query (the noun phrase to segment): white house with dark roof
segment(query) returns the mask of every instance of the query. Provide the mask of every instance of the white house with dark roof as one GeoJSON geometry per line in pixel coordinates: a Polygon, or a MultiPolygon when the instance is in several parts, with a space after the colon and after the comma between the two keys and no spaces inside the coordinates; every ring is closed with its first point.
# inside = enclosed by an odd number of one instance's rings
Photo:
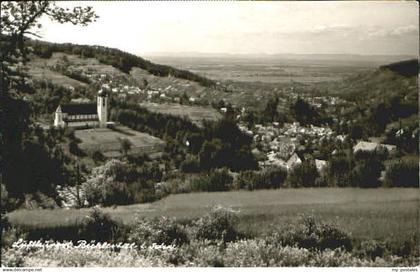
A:
{"type": "Polygon", "coordinates": [[[395,145],[381,144],[373,142],[359,141],[353,148],[353,152],[355,153],[359,151],[372,151],[376,150],[380,148],[384,148],[390,153],[396,152],[396,147],[395,145]]]}

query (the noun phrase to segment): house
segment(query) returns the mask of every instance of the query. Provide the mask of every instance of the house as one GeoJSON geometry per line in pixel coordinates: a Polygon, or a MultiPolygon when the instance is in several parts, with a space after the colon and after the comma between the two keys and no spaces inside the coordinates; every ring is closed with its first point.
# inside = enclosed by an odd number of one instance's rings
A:
{"type": "Polygon", "coordinates": [[[381,144],[372,142],[360,141],[353,147],[353,152],[355,153],[359,151],[372,151],[376,150],[380,148],[385,148],[389,153],[393,153],[396,151],[396,147],[395,145],[381,144]]]}
{"type": "Polygon", "coordinates": [[[289,159],[286,164],[287,164],[287,169],[288,171],[292,170],[297,166],[303,163],[302,162],[302,161],[296,153],[293,153],[293,154],[289,159]]]}
{"type": "Polygon", "coordinates": [[[84,125],[93,126],[106,127],[107,123],[107,109],[109,89],[108,85],[103,85],[97,96],[97,103],[71,103],[60,105],[57,108],[55,112],[54,123],[54,127],[77,126],[84,125]]]}
{"type": "Polygon", "coordinates": [[[327,166],[327,161],[323,160],[322,160],[315,159],[315,165],[318,171],[318,172],[322,172],[327,166]]]}

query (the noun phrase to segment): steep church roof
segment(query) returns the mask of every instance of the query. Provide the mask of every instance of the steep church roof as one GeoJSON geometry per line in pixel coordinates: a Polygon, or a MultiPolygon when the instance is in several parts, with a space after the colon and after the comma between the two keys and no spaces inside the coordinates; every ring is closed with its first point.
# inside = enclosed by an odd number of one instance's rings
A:
{"type": "Polygon", "coordinates": [[[97,104],[95,103],[68,103],[70,104],[65,104],[60,106],[63,113],[67,113],[70,115],[84,115],[97,114],[97,104]]]}

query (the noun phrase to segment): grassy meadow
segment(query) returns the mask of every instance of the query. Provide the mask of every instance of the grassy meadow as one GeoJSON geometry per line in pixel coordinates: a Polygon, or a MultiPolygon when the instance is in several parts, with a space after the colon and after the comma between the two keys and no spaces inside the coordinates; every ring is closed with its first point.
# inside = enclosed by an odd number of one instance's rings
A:
{"type": "Polygon", "coordinates": [[[209,107],[189,106],[177,104],[168,104],[146,103],[141,103],[141,106],[152,112],[157,112],[157,113],[173,115],[182,117],[186,117],[190,120],[195,124],[202,127],[202,120],[213,121],[217,121],[222,119],[222,115],[218,111],[214,109],[209,107]]]}
{"type": "MultiPolygon", "coordinates": [[[[302,214],[312,215],[322,221],[335,223],[342,229],[352,234],[357,240],[372,239],[389,239],[395,241],[410,239],[418,230],[419,216],[418,212],[419,202],[418,189],[390,189],[386,188],[370,189],[344,188],[304,188],[300,189],[290,189],[247,191],[184,194],[172,195],[153,203],[122,206],[106,207],[102,209],[113,218],[125,224],[131,224],[137,216],[149,218],[160,216],[174,217],[182,221],[188,221],[198,218],[210,210],[213,206],[219,205],[229,208],[238,213],[240,229],[255,236],[261,236],[275,229],[293,222],[302,214]]],[[[89,214],[90,209],[58,209],[56,210],[17,210],[8,214],[9,219],[12,224],[29,228],[46,229],[65,226],[69,227],[78,225],[84,217],[89,214]]]]}
{"type": "Polygon", "coordinates": [[[128,139],[131,143],[130,153],[146,153],[146,154],[158,152],[162,149],[164,142],[158,138],[122,126],[118,126],[114,129],[106,128],[97,128],[80,130],[76,130],[75,133],[76,137],[82,141],[79,146],[83,151],[96,150],[102,151],[106,157],[109,154],[120,154],[121,146],[120,139],[128,139]]]}

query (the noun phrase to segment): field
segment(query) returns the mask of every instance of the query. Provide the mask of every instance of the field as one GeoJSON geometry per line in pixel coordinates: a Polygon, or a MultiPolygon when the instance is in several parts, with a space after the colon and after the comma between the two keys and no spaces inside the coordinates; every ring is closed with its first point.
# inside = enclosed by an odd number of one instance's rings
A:
{"type": "Polygon", "coordinates": [[[143,133],[122,126],[118,126],[114,129],[106,128],[99,128],[79,130],[75,130],[75,136],[82,141],[79,146],[83,151],[88,152],[92,150],[98,150],[108,157],[114,157],[121,156],[120,149],[120,139],[128,139],[132,144],[129,153],[134,154],[142,153],[149,154],[160,152],[164,144],[164,142],[160,139],[147,134],[143,133]]]}
{"type": "Polygon", "coordinates": [[[149,57],[156,62],[170,65],[181,69],[185,69],[215,80],[225,81],[248,82],[281,83],[289,83],[293,82],[308,83],[331,81],[336,81],[355,73],[362,73],[379,64],[365,61],[360,61],[356,62],[352,61],[316,59],[295,59],[289,58],[267,57],[256,58],[254,57],[218,57],[214,58],[204,57],[187,57],[165,56],[149,57]]]}
{"type": "Polygon", "coordinates": [[[146,103],[141,103],[141,106],[147,109],[152,112],[156,112],[164,114],[187,117],[190,120],[195,124],[202,127],[202,120],[213,121],[221,120],[222,116],[219,112],[212,108],[208,107],[189,106],[176,104],[168,104],[146,103]]]}
{"type": "Polygon", "coordinates": [[[54,71],[50,69],[51,63],[45,59],[37,58],[28,63],[28,74],[33,78],[37,80],[49,80],[53,84],[63,86],[76,88],[83,87],[87,86],[87,84],[71,78],[58,72],[54,71]]]}
{"type": "MultiPolygon", "coordinates": [[[[197,193],[173,195],[151,204],[141,204],[102,208],[105,212],[109,213],[112,217],[126,224],[132,223],[136,216],[149,217],[162,216],[175,217],[181,220],[191,220],[199,217],[216,205],[221,205],[237,211],[240,219],[239,226],[242,230],[257,236],[262,235],[277,227],[294,221],[301,214],[310,214],[323,221],[336,223],[344,230],[350,232],[356,239],[390,239],[396,241],[402,241],[411,237],[418,230],[419,216],[418,212],[419,198],[418,189],[393,189],[318,188],[314,189],[287,189],[271,190],[204,193],[197,193]]],[[[12,224],[40,228],[77,225],[80,220],[89,213],[89,209],[70,209],[66,210],[19,210],[9,213],[9,218],[12,224]]]]}

